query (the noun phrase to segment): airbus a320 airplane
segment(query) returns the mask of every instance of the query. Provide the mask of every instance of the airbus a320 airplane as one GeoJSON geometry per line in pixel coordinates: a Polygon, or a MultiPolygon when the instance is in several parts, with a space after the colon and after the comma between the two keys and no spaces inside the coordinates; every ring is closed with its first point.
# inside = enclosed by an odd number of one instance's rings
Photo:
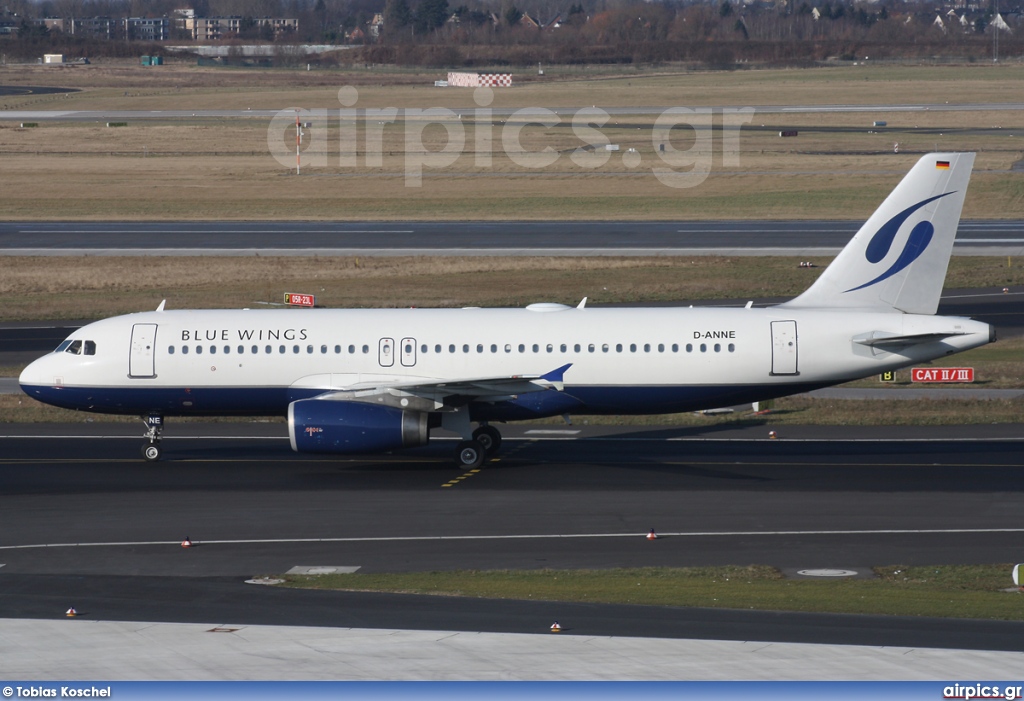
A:
{"type": "Polygon", "coordinates": [[[443,427],[463,436],[454,456],[460,467],[476,467],[499,447],[501,436],[492,423],[574,414],[650,414],[701,410],[795,394],[935,359],[995,341],[994,328],[971,319],[935,316],[975,154],[948,153],[923,156],[810,288],[792,301],[768,308],[592,308],[546,303],[520,309],[254,310],[164,310],[114,317],[84,326],[20,374],[23,392],[47,404],[90,412],[143,416],[148,425],[142,456],[157,461],[164,416],[286,415],[292,449],[303,452],[348,454],[390,450],[427,444],[432,428],[443,427]]]}

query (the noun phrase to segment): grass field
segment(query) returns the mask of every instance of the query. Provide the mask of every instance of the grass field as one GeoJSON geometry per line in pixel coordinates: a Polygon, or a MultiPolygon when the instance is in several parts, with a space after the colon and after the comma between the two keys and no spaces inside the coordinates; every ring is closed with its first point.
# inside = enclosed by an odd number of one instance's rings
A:
{"type": "MultiPolygon", "coordinates": [[[[782,257],[536,257],[314,257],[0,257],[0,321],[51,319],[91,319],[153,309],[165,298],[169,308],[239,308],[280,301],[284,292],[315,293],[321,307],[413,307],[519,306],[542,301],[576,304],[586,296],[591,304],[712,299],[749,299],[792,296],[807,288],[829,262],[829,258],[814,258],[817,268],[800,268],[798,259],[782,257]]],[[[979,257],[953,257],[946,278],[947,288],[987,288],[996,291],[1024,283],[1024,261],[979,257]]]]}
{"type": "Polygon", "coordinates": [[[435,74],[410,71],[306,71],[219,69],[180,65],[151,69],[123,64],[55,68],[39,66],[0,67],[0,84],[55,84],[83,88],[67,96],[35,95],[0,97],[0,109],[280,109],[293,106],[329,110],[327,126],[318,121],[310,131],[302,176],[292,175],[294,132],[286,124],[269,135],[266,119],[136,121],[116,130],[93,123],[41,122],[38,128],[22,129],[0,116],[0,209],[8,219],[231,219],[235,220],[578,219],[865,218],[916,159],[915,154],[931,150],[974,150],[980,154],[964,211],[968,218],[1024,217],[1024,172],[1009,171],[1024,151],[1024,112],[903,112],[754,115],[739,134],[723,131],[723,115],[714,115],[706,131],[703,116],[687,117],[666,135],[653,131],[654,115],[615,114],[597,131],[620,152],[575,152],[600,141],[592,134],[573,127],[567,109],[590,107],[814,104],[919,103],[999,103],[1012,99],[1024,78],[1024,66],[846,66],[811,69],[719,72],[604,70],[562,70],[495,94],[492,109],[562,108],[556,124],[520,124],[520,120],[477,113],[472,91],[430,88],[435,74]],[[447,108],[465,117],[427,126],[407,114],[381,124],[369,118],[359,127],[354,167],[339,160],[352,149],[340,131],[338,89],[346,84],[357,87],[359,108],[447,108]],[[684,173],[694,167],[708,176],[675,177],[670,187],[652,173],[655,167],[684,173]],[[798,138],[779,139],[780,129],[799,129],[798,138]],[[421,183],[407,175],[423,165],[421,183]],[[885,129],[870,126],[876,119],[889,122],[885,129]],[[725,150],[736,148],[738,159],[724,157],[725,150]]]}
{"type": "Polygon", "coordinates": [[[476,571],[298,576],[285,574],[286,586],[335,590],[380,591],[451,596],[554,601],[770,610],[1014,620],[1024,620],[1021,592],[1006,592],[1014,587],[1011,577],[1012,564],[969,566],[877,566],[871,579],[794,580],[784,578],[777,569],[759,565],[697,568],[658,568],[589,570],[476,571]]]}

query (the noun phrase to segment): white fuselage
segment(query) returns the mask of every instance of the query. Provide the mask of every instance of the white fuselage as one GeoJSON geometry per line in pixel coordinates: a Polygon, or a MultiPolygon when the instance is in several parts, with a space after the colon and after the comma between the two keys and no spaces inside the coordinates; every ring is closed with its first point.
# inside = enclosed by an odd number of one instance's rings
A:
{"type": "Polygon", "coordinates": [[[76,409],[125,414],[201,415],[285,414],[289,402],[334,390],[476,378],[540,376],[564,365],[564,397],[553,403],[531,403],[525,414],[516,406],[506,417],[499,402],[483,413],[491,420],[571,413],[657,413],[698,409],[769,398],[834,384],[933,359],[988,343],[992,339],[989,325],[967,319],[878,312],[768,308],[575,308],[558,305],[534,305],[525,309],[276,310],[157,311],[117,317],[86,325],[68,338],[83,344],[45,356],[28,366],[19,380],[26,393],[47,402],[76,409]],[[893,351],[861,345],[857,338],[943,333],[943,340],[915,344],[893,351]],[[86,341],[94,343],[91,355],[80,351],[86,341]]]}

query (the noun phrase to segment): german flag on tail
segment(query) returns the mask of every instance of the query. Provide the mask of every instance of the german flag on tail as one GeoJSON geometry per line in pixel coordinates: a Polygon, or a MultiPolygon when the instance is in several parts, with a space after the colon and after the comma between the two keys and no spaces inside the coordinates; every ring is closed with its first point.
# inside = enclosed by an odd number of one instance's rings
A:
{"type": "Polygon", "coordinates": [[[936,169],[950,169],[950,161],[938,160],[936,163],[936,169]]]}

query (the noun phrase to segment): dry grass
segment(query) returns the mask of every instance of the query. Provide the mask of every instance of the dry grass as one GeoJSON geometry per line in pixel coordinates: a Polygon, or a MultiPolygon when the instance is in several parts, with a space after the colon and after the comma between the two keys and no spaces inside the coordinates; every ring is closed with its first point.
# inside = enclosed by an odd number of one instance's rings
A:
{"type": "MultiPolygon", "coordinates": [[[[681,151],[699,145],[698,161],[710,163],[711,175],[697,186],[681,189],[661,184],[650,168],[663,165],[652,129],[653,116],[613,116],[600,131],[622,150],[609,157],[576,162],[569,155],[588,141],[575,134],[564,111],[559,126],[527,125],[518,138],[528,153],[506,153],[501,141],[509,127],[499,119],[477,124],[468,110],[475,107],[471,91],[428,88],[435,74],[400,71],[369,75],[365,72],[254,71],[173,66],[156,70],[121,64],[105,66],[0,68],[0,83],[79,85],[87,89],[71,95],[0,98],[10,109],[215,109],[339,108],[337,87],[349,83],[360,89],[359,107],[447,107],[464,113],[465,144],[455,162],[425,167],[422,185],[414,188],[404,176],[416,160],[417,145],[435,153],[447,144],[447,130],[435,124],[418,136],[414,121],[380,125],[381,164],[367,162],[365,132],[361,132],[358,168],[341,168],[337,113],[329,129],[313,128],[314,151],[327,155],[326,165],[313,165],[309,149],[303,177],[289,177],[291,136],[281,133],[282,164],[269,155],[265,120],[180,120],[173,123],[136,122],[119,130],[86,123],[46,123],[34,130],[0,124],[0,149],[5,163],[0,178],[0,210],[9,219],[344,219],[577,219],[860,218],[868,215],[914,160],[905,153],[939,149],[979,151],[980,155],[965,207],[965,217],[1024,217],[1024,174],[1006,172],[1021,156],[1024,112],[943,112],[761,115],[741,133],[739,166],[724,164],[720,115],[708,143],[688,129],[673,130],[672,145],[681,151]],[[476,150],[475,130],[486,128],[494,135],[489,165],[481,165],[476,150]],[[537,165],[543,148],[558,156],[551,164],[537,165]],[[796,139],[779,139],[780,128],[800,128],[796,139]],[[869,127],[876,118],[891,124],[884,130],[869,127]],[[416,134],[410,151],[406,142],[408,133],[416,134]],[[891,153],[898,140],[903,156],[891,153]]],[[[843,67],[804,70],[644,73],[629,71],[566,71],[547,82],[535,81],[495,95],[494,108],[656,105],[734,105],[945,102],[951,94],[960,102],[1000,102],[1024,79],[1024,66],[915,67],[911,66],[843,67]]]]}
{"type": "MultiPolygon", "coordinates": [[[[320,305],[328,307],[413,307],[520,306],[540,300],[577,304],[585,295],[594,303],[649,302],[694,299],[755,298],[795,295],[810,285],[830,259],[816,257],[817,269],[800,268],[797,260],[780,257],[651,257],[633,258],[367,257],[268,258],[264,257],[0,257],[0,293],[6,300],[0,308],[1,320],[68,319],[96,318],[154,308],[165,298],[170,308],[239,308],[280,301],[284,292],[316,293],[320,305]]],[[[1019,268],[1007,268],[1005,259],[953,257],[948,277],[949,286],[998,288],[1020,282],[1019,268]]]]}
{"type": "MultiPolygon", "coordinates": [[[[515,70],[516,88],[496,91],[492,107],[500,109],[542,105],[555,107],[669,105],[887,104],[1000,102],[1017,93],[1024,78],[1024,65],[1007,63],[952,66],[893,65],[843,65],[810,69],[773,69],[732,71],[692,71],[681,68],[638,69],[631,67],[548,67],[542,80],[529,71],[515,70]]],[[[433,81],[446,75],[444,70],[362,69],[318,71],[198,67],[187,61],[175,61],[161,68],[146,68],[129,61],[107,61],[89,66],[0,66],[0,85],[56,85],[85,89],[69,97],[33,96],[0,98],[0,108],[122,109],[180,109],[184,99],[192,109],[276,109],[298,105],[309,108],[339,108],[337,88],[349,84],[359,89],[359,107],[420,107],[443,106],[462,109],[475,106],[471,90],[432,88],[433,81]]]]}

